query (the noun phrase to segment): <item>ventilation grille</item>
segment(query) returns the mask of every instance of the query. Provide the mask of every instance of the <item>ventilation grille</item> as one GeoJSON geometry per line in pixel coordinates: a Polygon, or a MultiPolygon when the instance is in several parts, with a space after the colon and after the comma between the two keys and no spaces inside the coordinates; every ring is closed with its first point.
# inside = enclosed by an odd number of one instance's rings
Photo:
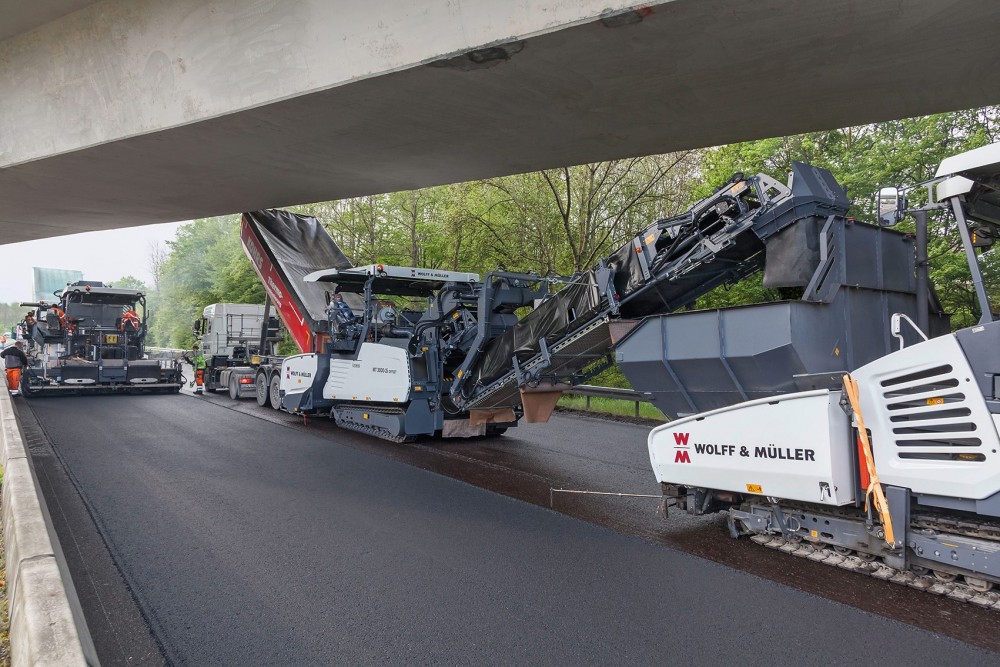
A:
{"type": "Polygon", "coordinates": [[[898,459],[910,459],[960,461],[972,464],[985,462],[986,458],[972,413],[972,408],[951,365],[942,365],[922,371],[888,378],[881,381],[882,395],[891,428],[891,436],[895,444],[898,459]]]}

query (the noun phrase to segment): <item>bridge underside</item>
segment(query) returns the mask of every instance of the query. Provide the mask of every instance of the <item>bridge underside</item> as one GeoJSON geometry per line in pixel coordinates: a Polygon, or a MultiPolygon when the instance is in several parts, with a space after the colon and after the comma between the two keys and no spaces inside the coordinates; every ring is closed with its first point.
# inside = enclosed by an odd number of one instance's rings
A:
{"type": "Polygon", "coordinates": [[[477,53],[456,56],[215,117],[12,164],[0,170],[0,239],[6,243],[84,231],[169,221],[407,189],[592,161],[676,150],[1000,103],[1000,53],[995,44],[1000,3],[924,0],[803,3],[798,0],[674,0],[614,22],[595,20],[477,53]]]}

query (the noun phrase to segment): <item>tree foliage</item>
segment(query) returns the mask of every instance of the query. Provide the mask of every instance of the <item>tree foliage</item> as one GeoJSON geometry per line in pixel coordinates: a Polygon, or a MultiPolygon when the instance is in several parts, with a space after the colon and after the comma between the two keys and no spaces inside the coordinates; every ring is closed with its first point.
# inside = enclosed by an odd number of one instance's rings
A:
{"type": "Polygon", "coordinates": [[[29,309],[22,307],[14,301],[13,303],[0,303],[0,334],[6,335],[10,335],[14,327],[24,319],[24,316],[29,309]]]}
{"type": "Polygon", "coordinates": [[[198,220],[179,229],[176,238],[168,243],[169,254],[162,265],[157,309],[151,306],[151,327],[154,343],[187,349],[193,341],[192,324],[208,304],[219,302],[250,303],[263,303],[265,293],[241,247],[239,237],[239,219],[236,215],[198,220]]]}

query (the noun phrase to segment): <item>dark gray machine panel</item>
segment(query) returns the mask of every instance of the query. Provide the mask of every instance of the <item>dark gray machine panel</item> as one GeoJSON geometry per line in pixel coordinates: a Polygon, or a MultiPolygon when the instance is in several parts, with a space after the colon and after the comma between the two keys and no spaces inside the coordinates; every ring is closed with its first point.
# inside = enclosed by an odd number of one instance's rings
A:
{"type": "MultiPolygon", "coordinates": [[[[647,318],[617,345],[616,360],[635,390],[650,393],[654,404],[670,417],[729,406],[739,402],[812,388],[839,387],[841,375],[888,353],[899,346],[890,333],[891,315],[902,312],[915,320],[916,288],[913,246],[907,236],[888,230],[831,218],[819,233],[826,236],[824,256],[808,251],[817,244],[801,229],[787,228],[780,236],[794,230],[795,236],[785,237],[779,254],[768,253],[769,262],[794,253],[794,244],[798,243],[807,262],[817,261],[802,300],[661,315],[647,318]]],[[[942,335],[949,330],[948,320],[931,299],[930,336],[942,335]]],[[[787,286],[795,271],[780,277],[787,286]]],[[[913,333],[908,333],[906,344],[918,342],[913,333]]]]}

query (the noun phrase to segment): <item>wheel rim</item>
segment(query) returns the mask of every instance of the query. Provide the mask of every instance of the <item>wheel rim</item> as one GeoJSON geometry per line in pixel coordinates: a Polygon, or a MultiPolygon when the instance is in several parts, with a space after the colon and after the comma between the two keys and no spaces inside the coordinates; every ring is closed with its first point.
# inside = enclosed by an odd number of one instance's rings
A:
{"type": "Polygon", "coordinates": [[[280,409],[279,382],[278,376],[273,376],[270,385],[270,400],[272,408],[276,409],[280,409]]]}
{"type": "Polygon", "coordinates": [[[977,592],[984,593],[992,589],[994,586],[993,582],[968,576],[964,576],[965,583],[971,588],[977,592]]]}
{"type": "Polygon", "coordinates": [[[258,373],[255,384],[256,388],[256,395],[257,401],[260,406],[265,406],[269,398],[269,392],[266,377],[263,373],[258,373]]]}

